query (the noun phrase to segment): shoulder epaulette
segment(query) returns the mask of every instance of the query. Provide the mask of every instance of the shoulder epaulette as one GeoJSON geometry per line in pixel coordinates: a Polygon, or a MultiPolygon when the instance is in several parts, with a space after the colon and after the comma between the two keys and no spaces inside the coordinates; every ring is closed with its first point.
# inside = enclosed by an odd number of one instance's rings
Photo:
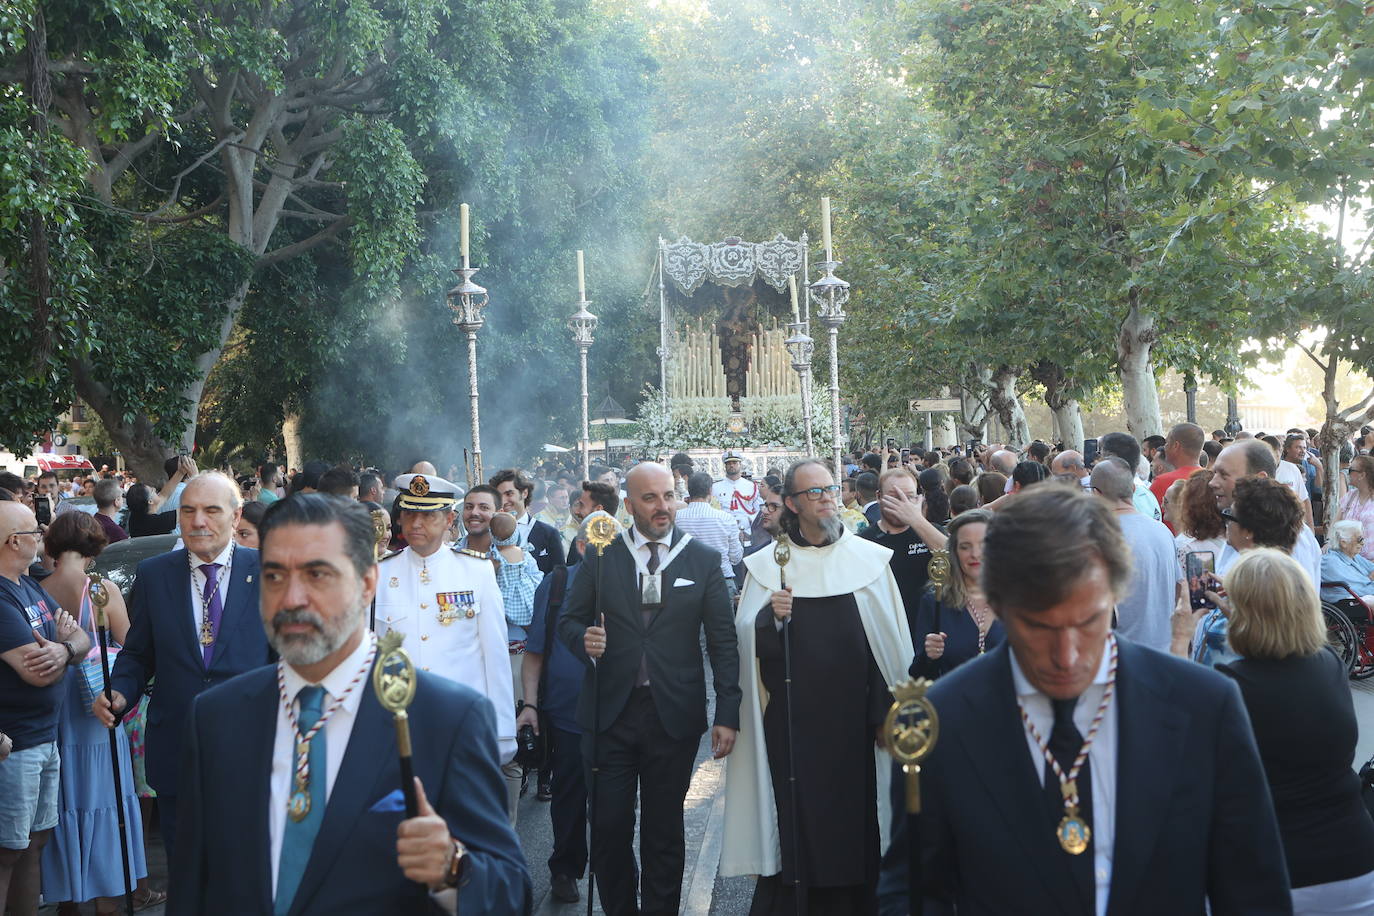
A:
{"type": "Polygon", "coordinates": [[[466,548],[460,548],[456,546],[452,548],[455,553],[466,556],[485,561],[489,561],[490,557],[488,554],[474,549],[466,548]]]}

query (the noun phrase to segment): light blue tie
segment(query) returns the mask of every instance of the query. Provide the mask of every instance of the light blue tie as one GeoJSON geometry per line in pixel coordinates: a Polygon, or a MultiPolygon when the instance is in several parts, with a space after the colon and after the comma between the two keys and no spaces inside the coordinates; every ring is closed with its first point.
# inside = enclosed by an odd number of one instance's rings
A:
{"type": "MultiPolygon", "coordinates": [[[[309,812],[299,823],[287,815],[280,854],[274,912],[275,916],[284,916],[290,909],[304,873],[323,818],[326,805],[327,756],[324,728],[311,739],[309,753],[309,812]]],[[[298,693],[299,708],[297,725],[300,736],[305,736],[321,716],[325,689],[319,686],[304,686],[298,693]]],[[[295,790],[295,758],[293,744],[292,773],[287,796],[295,790]]]]}

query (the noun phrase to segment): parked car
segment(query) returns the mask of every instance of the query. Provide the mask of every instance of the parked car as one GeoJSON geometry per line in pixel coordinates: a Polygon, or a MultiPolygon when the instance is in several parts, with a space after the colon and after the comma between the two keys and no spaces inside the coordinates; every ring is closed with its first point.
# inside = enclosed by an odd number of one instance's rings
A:
{"type": "Polygon", "coordinates": [[[106,547],[96,560],[95,569],[114,583],[119,588],[127,603],[131,600],[138,564],[143,560],[171,551],[180,539],[178,535],[167,534],[126,539],[106,547]]]}

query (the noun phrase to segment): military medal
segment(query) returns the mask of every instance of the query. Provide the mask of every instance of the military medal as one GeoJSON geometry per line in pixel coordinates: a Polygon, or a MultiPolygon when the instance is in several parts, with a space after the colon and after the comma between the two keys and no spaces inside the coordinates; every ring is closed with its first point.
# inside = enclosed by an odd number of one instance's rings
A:
{"type": "Polygon", "coordinates": [[[1070,855],[1079,856],[1087,850],[1091,839],[1091,828],[1080,815],[1079,797],[1076,780],[1083,765],[1087,760],[1090,748],[1100,727],[1113,695],[1118,658],[1116,636],[1110,635],[1110,655],[1107,682],[1103,696],[1079,751],[1068,773],[1064,772],[1029,717],[1019,695],[1017,701],[1025,727],[1040,749],[1059,781],[1064,801],[1065,813],[1056,828],[1056,837],[1061,847],[1070,855]]]}
{"type": "Polygon", "coordinates": [[[365,663],[343,692],[316,721],[306,733],[302,736],[292,700],[287,697],[283,662],[278,662],[278,675],[279,697],[290,725],[297,738],[295,749],[295,767],[293,779],[293,790],[288,800],[287,811],[293,822],[299,823],[309,816],[311,808],[310,791],[310,768],[309,764],[310,742],[353,690],[371,670],[377,653],[375,640],[370,647],[365,663]]]}
{"type": "Polygon", "coordinates": [[[442,626],[450,626],[453,622],[461,617],[462,613],[458,606],[459,592],[449,592],[447,593],[436,593],[436,599],[441,611],[436,616],[436,621],[442,626]]]}
{"type": "Polygon", "coordinates": [[[432,581],[427,569],[427,559],[422,561],[422,569],[419,576],[420,583],[424,584],[428,584],[432,581]]]}

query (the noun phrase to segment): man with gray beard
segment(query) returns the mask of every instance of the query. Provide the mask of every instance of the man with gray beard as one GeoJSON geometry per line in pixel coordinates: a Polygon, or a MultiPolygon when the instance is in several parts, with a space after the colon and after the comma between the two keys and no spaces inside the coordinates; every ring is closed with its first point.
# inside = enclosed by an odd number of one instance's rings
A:
{"type": "Polygon", "coordinates": [[[406,817],[395,726],[375,695],[372,678],[378,643],[367,627],[368,609],[378,584],[370,513],[355,502],[319,494],[300,494],[272,505],[259,527],[262,556],[261,621],[280,662],[239,676],[198,697],[192,707],[183,764],[184,807],[167,913],[201,916],[423,912],[518,914],[529,908],[530,879],[517,838],[507,822],[492,706],[480,693],[446,679],[419,671],[409,712],[418,815],[406,817]]]}
{"type": "Polygon", "coordinates": [[[748,572],[735,620],[740,649],[741,728],[727,776],[721,876],[758,875],[752,913],[796,913],[800,902],[813,912],[860,913],[876,911],[875,889],[880,859],[878,798],[887,799],[890,764],[880,751],[875,758],[875,735],[891,703],[889,688],[904,678],[915,653],[900,593],[889,565],[890,549],[848,532],[838,515],[839,487],[822,461],[807,458],[791,465],[784,478],[779,540],[790,541],[790,561],[781,568],[772,549],[745,558],[748,572]],[[789,650],[791,687],[784,689],[789,650]]]}

